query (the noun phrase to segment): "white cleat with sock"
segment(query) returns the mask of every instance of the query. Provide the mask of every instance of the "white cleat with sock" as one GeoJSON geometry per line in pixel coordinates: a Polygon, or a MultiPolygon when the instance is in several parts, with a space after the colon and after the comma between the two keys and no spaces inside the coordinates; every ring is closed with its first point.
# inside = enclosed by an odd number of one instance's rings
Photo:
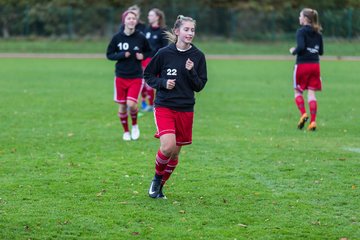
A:
{"type": "Polygon", "coordinates": [[[124,132],[123,136],[123,140],[126,141],[131,141],[131,137],[129,132],[124,132]]]}
{"type": "Polygon", "coordinates": [[[132,140],[136,140],[139,139],[140,135],[140,131],[138,125],[133,125],[131,131],[131,138],[132,140]]]}

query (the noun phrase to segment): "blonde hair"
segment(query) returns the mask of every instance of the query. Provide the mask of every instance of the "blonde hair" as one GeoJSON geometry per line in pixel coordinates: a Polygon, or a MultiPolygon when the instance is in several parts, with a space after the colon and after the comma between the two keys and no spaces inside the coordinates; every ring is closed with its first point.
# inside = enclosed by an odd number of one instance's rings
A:
{"type": "Polygon", "coordinates": [[[165,28],[166,27],[165,20],[165,14],[161,10],[157,8],[154,8],[149,11],[149,12],[153,11],[156,15],[157,16],[159,17],[158,23],[161,28],[165,28]]]}
{"type": "Polygon", "coordinates": [[[303,16],[307,18],[312,27],[316,32],[321,33],[322,29],[322,28],[319,22],[318,12],[316,10],[309,8],[305,8],[301,11],[303,15],[303,16]]]}
{"type": "Polygon", "coordinates": [[[184,15],[179,15],[176,20],[174,24],[174,27],[171,29],[171,33],[170,31],[166,31],[165,34],[167,39],[171,42],[176,43],[177,41],[177,35],[175,34],[175,30],[180,28],[183,24],[185,22],[193,22],[196,26],[196,20],[192,19],[194,18],[183,16],[184,15]]]}
{"type": "Polygon", "coordinates": [[[135,4],[135,5],[130,6],[127,10],[129,11],[133,11],[134,12],[135,11],[137,18],[140,18],[141,11],[139,6],[135,4]]]}

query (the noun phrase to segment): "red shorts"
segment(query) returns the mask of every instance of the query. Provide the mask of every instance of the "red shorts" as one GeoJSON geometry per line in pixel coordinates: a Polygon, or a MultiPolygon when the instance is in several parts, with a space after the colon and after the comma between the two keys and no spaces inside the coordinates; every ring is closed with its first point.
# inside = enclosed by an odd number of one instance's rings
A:
{"type": "Polygon", "coordinates": [[[143,70],[145,69],[151,60],[152,58],[149,57],[141,61],[141,63],[143,70]]]}
{"type": "Polygon", "coordinates": [[[129,100],[133,101],[137,103],[138,101],[139,96],[141,92],[144,82],[142,78],[127,79],[118,77],[115,77],[114,84],[114,101],[122,104],[126,104],[126,101],[129,100]]]}
{"type": "Polygon", "coordinates": [[[192,143],[192,128],[193,124],[194,112],[181,112],[173,110],[163,107],[155,107],[154,112],[155,122],[157,129],[155,136],[157,138],[165,134],[176,134],[176,145],[178,146],[187,145],[192,143]]]}
{"type": "Polygon", "coordinates": [[[322,84],[320,74],[320,67],[319,63],[302,63],[300,64],[296,64],[294,68],[294,74],[293,78],[294,88],[295,89],[301,92],[305,91],[303,90],[308,90],[321,91],[322,87],[322,84]]]}

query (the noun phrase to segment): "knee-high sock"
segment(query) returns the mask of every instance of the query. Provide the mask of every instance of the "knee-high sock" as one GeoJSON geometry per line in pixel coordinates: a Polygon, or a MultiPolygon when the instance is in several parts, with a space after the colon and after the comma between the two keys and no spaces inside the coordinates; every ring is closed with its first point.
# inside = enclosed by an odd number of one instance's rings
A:
{"type": "Polygon", "coordinates": [[[317,102],[316,100],[312,100],[310,101],[309,101],[310,117],[310,122],[314,122],[316,120],[317,110],[317,102]]]}
{"type": "Polygon", "coordinates": [[[303,96],[301,95],[299,95],[295,97],[295,102],[302,116],[305,112],[306,113],[305,105],[303,96]]]}
{"type": "Polygon", "coordinates": [[[123,127],[124,131],[125,132],[129,132],[128,123],[128,116],[127,112],[123,113],[120,113],[119,111],[118,115],[120,119],[120,121],[123,127]]]}
{"type": "Polygon", "coordinates": [[[164,171],[167,165],[170,160],[170,157],[168,157],[163,154],[162,154],[160,150],[159,149],[156,156],[155,167],[155,171],[156,175],[164,175],[164,171]]]}
{"type": "Polygon", "coordinates": [[[164,171],[164,174],[162,180],[162,185],[164,185],[174,171],[176,167],[178,164],[178,159],[171,159],[168,163],[164,171]]]}
{"type": "Polygon", "coordinates": [[[137,120],[138,108],[134,109],[136,110],[130,110],[130,113],[132,121],[132,125],[136,125],[137,124],[137,120]]]}

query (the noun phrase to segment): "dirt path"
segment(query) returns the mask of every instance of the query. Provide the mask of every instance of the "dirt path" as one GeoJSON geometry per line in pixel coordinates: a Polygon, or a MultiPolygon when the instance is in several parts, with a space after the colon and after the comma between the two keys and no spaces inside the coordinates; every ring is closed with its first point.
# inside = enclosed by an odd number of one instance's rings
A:
{"type": "MultiPolygon", "coordinates": [[[[71,54],[63,53],[0,53],[0,58],[31,58],[54,59],[105,59],[105,54],[77,54],[69,53],[71,54]]],[[[276,60],[280,61],[289,60],[294,60],[296,57],[289,55],[214,55],[210,54],[205,57],[210,60],[212,59],[227,60],[276,60]]],[[[341,60],[346,61],[360,61],[360,56],[323,56],[320,60],[331,61],[337,61],[341,60]]]]}

